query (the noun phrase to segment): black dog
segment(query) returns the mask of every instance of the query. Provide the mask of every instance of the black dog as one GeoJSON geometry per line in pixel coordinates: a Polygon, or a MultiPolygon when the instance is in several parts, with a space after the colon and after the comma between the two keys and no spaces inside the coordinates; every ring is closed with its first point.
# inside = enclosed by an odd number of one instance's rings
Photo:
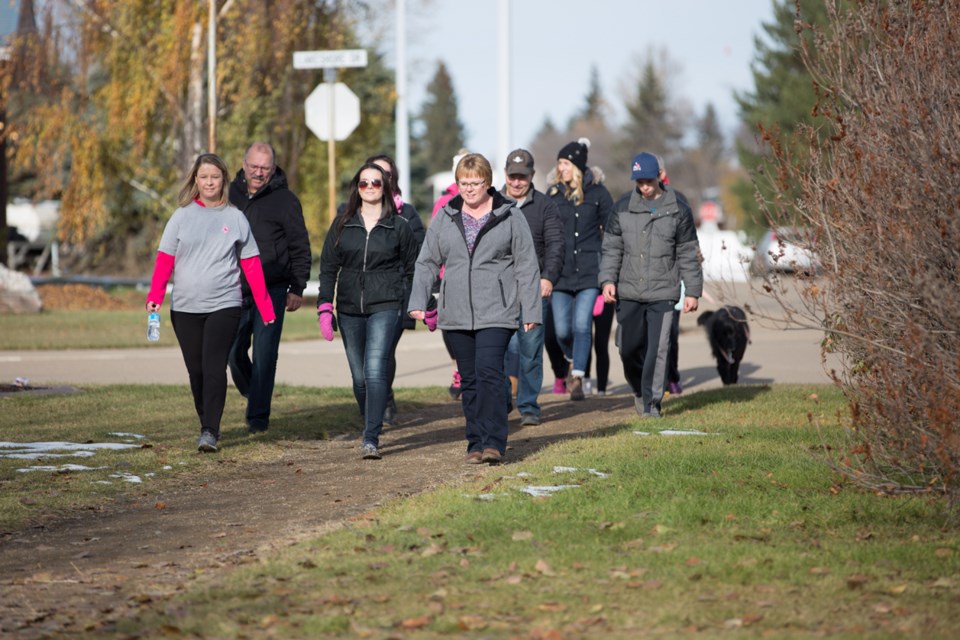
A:
{"type": "Polygon", "coordinates": [[[717,369],[724,385],[735,384],[738,379],[738,370],[747,346],[750,342],[749,326],[743,309],[736,306],[725,306],[718,310],[704,312],[697,318],[697,324],[704,327],[711,346],[713,355],[717,362],[717,369]]]}

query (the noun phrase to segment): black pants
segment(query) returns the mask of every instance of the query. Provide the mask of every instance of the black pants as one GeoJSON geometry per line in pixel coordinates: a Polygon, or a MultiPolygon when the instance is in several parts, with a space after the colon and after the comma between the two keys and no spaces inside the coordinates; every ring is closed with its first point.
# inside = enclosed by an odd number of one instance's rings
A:
{"type": "MultiPolygon", "coordinates": [[[[606,393],[608,385],[610,361],[608,348],[616,306],[615,303],[604,303],[602,314],[593,317],[594,333],[593,348],[596,358],[596,369],[597,391],[606,393]]],[[[588,359],[585,376],[590,378],[590,370],[593,359],[588,359]]]]}
{"type": "Polygon", "coordinates": [[[192,393],[202,432],[209,431],[218,439],[220,434],[220,424],[225,404],[227,384],[227,360],[238,330],[241,311],[240,306],[204,313],[171,312],[171,321],[178,340],[188,373],[192,393]]]}
{"type": "Polygon", "coordinates": [[[625,376],[635,395],[642,398],[644,412],[655,410],[659,413],[667,381],[667,363],[670,341],[670,332],[676,301],[661,301],[645,303],[620,299],[617,316],[621,334],[620,351],[625,376]]]}
{"type": "Polygon", "coordinates": [[[552,314],[552,309],[550,303],[546,307],[546,312],[543,318],[544,326],[544,346],[546,350],[551,369],[556,379],[564,380],[567,376],[569,372],[569,365],[557,340],[552,314]]]}

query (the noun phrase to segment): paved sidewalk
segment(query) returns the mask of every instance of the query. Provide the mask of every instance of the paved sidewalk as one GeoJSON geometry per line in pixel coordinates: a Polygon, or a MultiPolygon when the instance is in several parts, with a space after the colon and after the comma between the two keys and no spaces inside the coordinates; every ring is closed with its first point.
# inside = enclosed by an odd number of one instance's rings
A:
{"type": "MultiPolygon", "coordinates": [[[[145,347],[119,350],[0,351],[0,380],[11,384],[16,377],[27,378],[32,385],[71,384],[187,384],[188,380],[179,349],[175,347],[145,347]]],[[[741,384],[794,383],[820,383],[829,381],[820,361],[820,333],[812,330],[775,330],[751,321],[751,340],[741,367],[741,384]]],[[[349,371],[341,342],[337,339],[330,343],[321,340],[281,343],[277,376],[278,383],[313,386],[349,386],[349,371]]],[[[431,333],[422,328],[404,334],[398,349],[396,387],[446,386],[450,382],[452,367],[439,332],[431,333]]],[[[680,341],[680,365],[683,388],[693,390],[721,386],[704,332],[696,323],[697,313],[682,316],[680,341]]],[[[622,369],[615,345],[611,342],[611,392],[626,391],[622,369]]],[[[553,379],[546,366],[545,389],[552,389],[553,379]]],[[[702,304],[701,309],[712,309],[717,305],[702,304]]]]}

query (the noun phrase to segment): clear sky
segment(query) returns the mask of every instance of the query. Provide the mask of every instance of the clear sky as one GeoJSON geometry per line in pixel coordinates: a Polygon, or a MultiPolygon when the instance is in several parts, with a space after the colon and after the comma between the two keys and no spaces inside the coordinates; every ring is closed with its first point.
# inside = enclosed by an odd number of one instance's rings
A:
{"type": "MultiPolygon", "coordinates": [[[[699,116],[708,102],[713,104],[725,133],[732,134],[738,121],[732,91],[752,89],[750,66],[754,56],[754,37],[762,34],[762,23],[772,21],[772,0],[511,0],[511,147],[527,146],[547,116],[560,128],[584,103],[592,66],[597,66],[603,91],[617,121],[621,118],[625,92],[637,80],[645,56],[666,54],[669,61],[677,66],[668,86],[676,98],[686,101],[699,116]]],[[[494,157],[497,145],[498,0],[407,0],[408,12],[409,106],[411,114],[418,112],[438,60],[443,60],[452,76],[469,149],[494,157]]],[[[376,46],[387,53],[387,65],[394,63],[391,34],[376,46]]]]}

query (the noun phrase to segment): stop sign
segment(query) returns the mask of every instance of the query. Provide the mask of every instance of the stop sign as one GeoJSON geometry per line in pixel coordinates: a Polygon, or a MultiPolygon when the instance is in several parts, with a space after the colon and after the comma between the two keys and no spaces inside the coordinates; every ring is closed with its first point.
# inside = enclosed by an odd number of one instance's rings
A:
{"type": "Polygon", "coordinates": [[[308,128],[320,139],[325,141],[330,139],[331,119],[331,107],[333,111],[333,140],[340,141],[346,139],[360,123],[360,110],[358,97],[344,84],[339,82],[334,84],[326,83],[318,85],[305,101],[305,121],[308,128]],[[331,104],[331,85],[333,89],[333,99],[331,104]]]}

